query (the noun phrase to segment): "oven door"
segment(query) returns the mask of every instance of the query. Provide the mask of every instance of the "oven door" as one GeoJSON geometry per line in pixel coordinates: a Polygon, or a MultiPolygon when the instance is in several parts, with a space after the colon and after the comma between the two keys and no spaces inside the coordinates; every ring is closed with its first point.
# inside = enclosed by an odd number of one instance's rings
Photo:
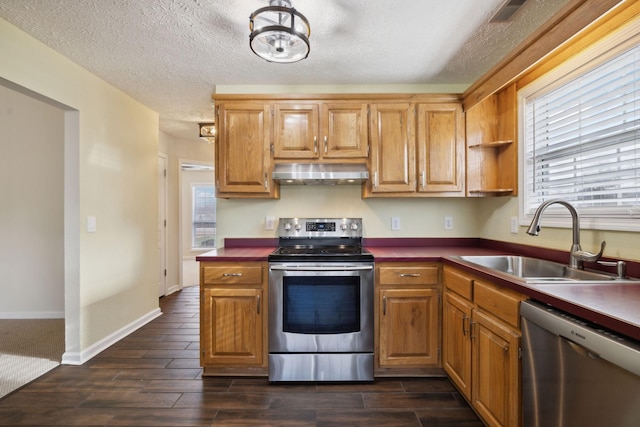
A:
{"type": "Polygon", "coordinates": [[[344,353],[373,352],[374,319],[373,314],[374,282],[373,263],[309,263],[270,263],[269,282],[269,353],[344,353]]]}

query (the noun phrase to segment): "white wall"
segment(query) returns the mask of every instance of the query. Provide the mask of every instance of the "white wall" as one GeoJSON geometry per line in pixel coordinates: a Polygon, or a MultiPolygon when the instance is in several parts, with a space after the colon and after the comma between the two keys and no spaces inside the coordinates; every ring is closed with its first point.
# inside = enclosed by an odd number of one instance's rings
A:
{"type": "Polygon", "coordinates": [[[148,320],[159,313],[157,294],[157,187],[158,117],[156,113],[0,18],[0,78],[65,106],[65,145],[64,149],[65,283],[66,352],[63,361],[80,363],[133,327],[148,320]],[[87,233],[86,221],[89,216],[97,217],[97,233],[87,233]]]}
{"type": "Polygon", "coordinates": [[[64,174],[63,152],[64,136],[64,111],[0,85],[0,237],[0,281],[2,292],[0,300],[0,318],[64,318],[64,313],[64,174]]]}

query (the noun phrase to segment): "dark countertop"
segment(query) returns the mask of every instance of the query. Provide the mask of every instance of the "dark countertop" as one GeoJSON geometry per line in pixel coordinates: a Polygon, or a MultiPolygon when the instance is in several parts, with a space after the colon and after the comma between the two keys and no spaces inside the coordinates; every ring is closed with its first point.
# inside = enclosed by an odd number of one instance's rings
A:
{"type": "MultiPolygon", "coordinates": [[[[640,341],[640,285],[615,283],[597,284],[563,284],[531,285],[508,280],[495,276],[466,264],[458,262],[453,256],[466,255],[517,254],[556,260],[564,255],[558,251],[527,247],[510,244],[502,245],[498,242],[489,243],[481,239],[402,239],[401,246],[393,246],[393,239],[370,239],[364,244],[372,253],[376,262],[443,262],[477,275],[493,282],[522,293],[534,299],[551,305],[581,318],[640,341]]],[[[225,247],[208,252],[196,257],[196,261],[225,261],[229,262],[252,261],[266,261],[269,254],[276,249],[277,243],[271,239],[233,239],[225,242],[225,247]]]]}
{"type": "Polygon", "coordinates": [[[195,261],[235,262],[250,261],[267,261],[267,256],[277,248],[274,246],[266,246],[264,247],[228,247],[215,249],[197,256],[195,261]]]}

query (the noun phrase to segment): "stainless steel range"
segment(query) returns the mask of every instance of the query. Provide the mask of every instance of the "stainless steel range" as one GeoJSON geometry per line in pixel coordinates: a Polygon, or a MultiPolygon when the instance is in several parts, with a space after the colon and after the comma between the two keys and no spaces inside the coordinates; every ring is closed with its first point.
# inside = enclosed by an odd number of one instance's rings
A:
{"type": "Polygon", "coordinates": [[[374,267],[372,254],[362,247],[362,220],[357,218],[307,219],[297,218],[280,218],[278,226],[279,248],[269,256],[269,381],[373,381],[374,341],[374,267]]]}

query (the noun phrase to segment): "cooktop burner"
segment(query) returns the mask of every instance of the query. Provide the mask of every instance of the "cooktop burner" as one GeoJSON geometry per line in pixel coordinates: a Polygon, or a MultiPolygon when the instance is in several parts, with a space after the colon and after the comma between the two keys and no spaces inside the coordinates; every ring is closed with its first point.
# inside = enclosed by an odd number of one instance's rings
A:
{"type": "Polygon", "coordinates": [[[342,261],[373,261],[373,255],[362,246],[362,220],[357,218],[310,219],[302,218],[280,218],[278,227],[279,247],[269,257],[269,261],[321,261],[325,262],[342,261]]]}
{"type": "Polygon", "coordinates": [[[312,246],[297,245],[293,246],[287,246],[278,248],[274,253],[282,255],[325,255],[323,254],[332,255],[358,255],[368,252],[359,246],[312,246]]]}

